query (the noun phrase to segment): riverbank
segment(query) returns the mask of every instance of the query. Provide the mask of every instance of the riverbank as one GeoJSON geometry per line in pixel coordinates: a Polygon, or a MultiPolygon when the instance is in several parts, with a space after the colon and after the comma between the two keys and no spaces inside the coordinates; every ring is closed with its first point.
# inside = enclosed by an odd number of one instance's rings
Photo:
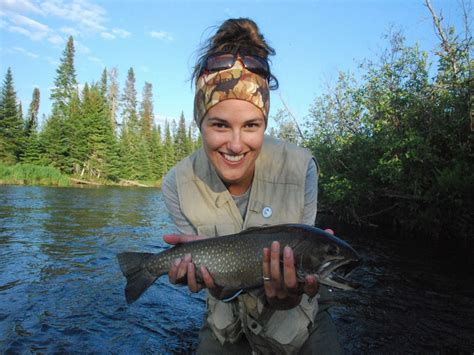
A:
{"type": "Polygon", "coordinates": [[[89,177],[62,174],[58,169],[50,166],[42,166],[31,164],[23,164],[7,165],[0,163],[0,185],[25,185],[48,186],[102,186],[143,187],[161,187],[161,180],[155,181],[141,181],[122,179],[115,181],[104,179],[93,179],[89,177]]]}

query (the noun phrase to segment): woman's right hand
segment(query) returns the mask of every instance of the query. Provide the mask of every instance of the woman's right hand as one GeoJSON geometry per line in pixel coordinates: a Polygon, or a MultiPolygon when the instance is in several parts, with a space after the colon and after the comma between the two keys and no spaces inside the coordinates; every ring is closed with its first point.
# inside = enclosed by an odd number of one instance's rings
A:
{"type": "MultiPolygon", "coordinates": [[[[212,290],[217,289],[211,276],[205,266],[200,266],[200,271],[202,276],[203,282],[197,282],[196,277],[196,272],[194,263],[192,263],[192,254],[188,254],[181,258],[176,259],[172,264],[168,273],[169,279],[172,284],[187,284],[190,291],[193,292],[197,292],[204,288],[208,288],[212,293],[212,290]]],[[[192,235],[184,235],[170,234],[163,236],[164,241],[170,244],[174,245],[206,238],[205,237],[192,235]]]]}

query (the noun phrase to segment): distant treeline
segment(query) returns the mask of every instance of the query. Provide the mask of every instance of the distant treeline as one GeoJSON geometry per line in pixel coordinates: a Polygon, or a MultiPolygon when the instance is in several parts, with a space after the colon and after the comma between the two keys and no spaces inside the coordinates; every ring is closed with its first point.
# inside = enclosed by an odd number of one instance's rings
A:
{"type": "Polygon", "coordinates": [[[40,101],[40,92],[38,88],[33,89],[31,104],[25,117],[16,96],[12,71],[8,69],[1,89],[0,104],[0,161],[6,164],[25,163],[54,167],[66,174],[87,178],[116,181],[120,179],[135,180],[159,180],[177,162],[189,154],[200,145],[200,139],[194,123],[187,127],[183,112],[178,123],[167,121],[163,127],[154,124],[152,92],[152,85],[146,81],[143,89],[142,100],[139,105],[135,85],[135,76],[133,68],[129,69],[123,92],[120,93],[116,70],[104,70],[101,79],[96,83],[86,83],[82,90],[78,89],[74,59],[74,41],[70,36],[60,62],[51,95],[52,103],[52,112],[46,119],[40,130],[38,130],[38,116],[40,101]]]}
{"type": "MultiPolygon", "coordinates": [[[[429,54],[421,51],[418,45],[408,46],[402,34],[395,31],[387,35],[387,49],[376,59],[364,61],[360,66],[359,80],[351,73],[340,73],[337,82],[328,86],[327,93],[315,98],[301,129],[289,109],[279,110],[273,118],[278,124],[269,133],[309,148],[317,159],[320,168],[319,191],[319,213],[332,215],[347,222],[363,225],[383,225],[400,231],[427,235],[435,238],[462,237],[472,239],[474,218],[473,83],[474,62],[469,58],[472,47],[469,14],[465,12],[465,28],[458,34],[454,28],[443,28],[429,1],[425,0],[433,18],[434,27],[440,40],[439,47],[434,49],[435,63],[428,62],[429,54]]],[[[159,179],[177,162],[200,145],[197,129],[194,125],[186,128],[183,114],[178,124],[166,122],[164,129],[153,124],[152,86],[147,82],[143,90],[142,101],[138,108],[133,68],[129,70],[123,93],[119,94],[116,70],[104,71],[100,82],[85,85],[80,93],[77,88],[74,64],[74,45],[71,37],[61,60],[51,97],[53,101],[52,112],[39,132],[37,126],[39,90],[33,90],[33,98],[25,118],[16,99],[11,70],[7,71],[0,98],[0,162],[11,164],[22,162],[56,167],[63,173],[95,178],[152,180],[159,179]]]]}

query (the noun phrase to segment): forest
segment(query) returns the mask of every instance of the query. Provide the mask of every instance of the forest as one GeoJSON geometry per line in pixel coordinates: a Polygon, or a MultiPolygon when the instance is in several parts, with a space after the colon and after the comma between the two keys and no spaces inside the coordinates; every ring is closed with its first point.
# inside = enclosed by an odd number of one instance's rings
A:
{"type": "MultiPolygon", "coordinates": [[[[408,46],[401,31],[391,31],[386,36],[386,48],[374,59],[365,59],[359,66],[360,73],[340,72],[336,82],[328,86],[324,94],[315,98],[306,116],[298,123],[289,109],[279,110],[273,118],[279,128],[272,128],[267,133],[306,147],[312,151],[319,164],[319,213],[331,215],[349,223],[366,226],[382,226],[406,233],[415,233],[435,239],[471,239],[474,216],[473,190],[474,184],[473,156],[474,108],[473,62],[470,56],[472,49],[472,36],[466,19],[464,29],[444,28],[441,19],[432,10],[433,24],[440,43],[431,54],[421,50],[418,44],[408,46]]],[[[88,83],[79,91],[74,62],[74,39],[70,37],[63,53],[51,93],[52,110],[39,130],[38,117],[40,90],[35,88],[26,115],[16,96],[12,70],[6,71],[0,94],[0,182],[23,181],[30,183],[43,183],[67,184],[67,177],[107,184],[135,181],[157,186],[164,174],[180,160],[200,146],[199,131],[193,123],[188,126],[182,113],[179,122],[166,122],[163,128],[153,122],[152,83],[145,82],[142,94],[142,102],[138,102],[133,67],[128,71],[124,89],[120,93],[116,69],[104,70],[98,82],[88,83]],[[52,180],[41,180],[48,175],[52,180]]]]}

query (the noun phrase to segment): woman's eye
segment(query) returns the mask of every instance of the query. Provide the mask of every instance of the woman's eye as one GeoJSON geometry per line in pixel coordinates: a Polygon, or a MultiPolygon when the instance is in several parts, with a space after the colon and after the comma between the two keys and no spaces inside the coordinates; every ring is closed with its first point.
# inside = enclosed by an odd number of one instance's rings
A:
{"type": "Polygon", "coordinates": [[[255,123],[250,123],[245,126],[248,128],[258,128],[259,126],[259,124],[255,123]]]}
{"type": "Polygon", "coordinates": [[[226,125],[222,123],[215,123],[214,122],[213,127],[220,128],[226,128],[226,125]]]}

